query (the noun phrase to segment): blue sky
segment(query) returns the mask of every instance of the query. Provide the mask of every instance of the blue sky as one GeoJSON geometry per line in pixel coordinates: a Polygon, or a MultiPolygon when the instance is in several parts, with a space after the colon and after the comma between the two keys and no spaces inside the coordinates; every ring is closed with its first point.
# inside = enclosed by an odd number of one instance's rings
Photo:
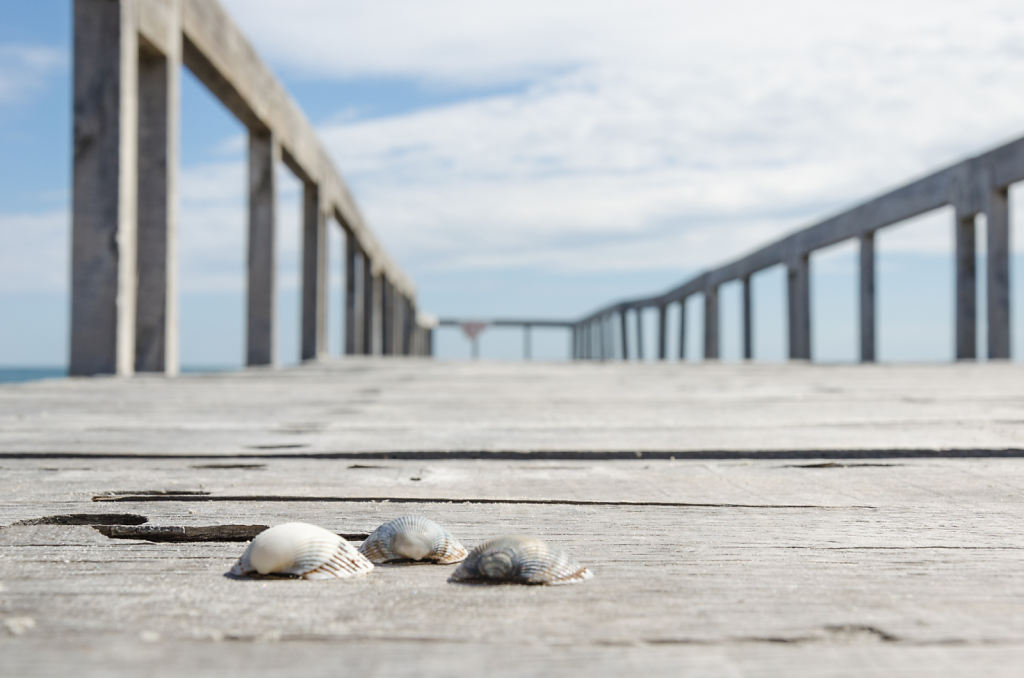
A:
{"type": "MultiPolygon", "coordinates": [[[[1024,80],[1024,22],[1012,1],[866,3],[854,7],[790,0],[771,4],[732,0],[717,3],[635,2],[361,3],[327,0],[227,0],[223,2],[317,128],[378,236],[417,284],[421,309],[442,315],[575,317],[612,299],[656,291],[931,169],[1024,134],[1018,84],[1024,80]]],[[[70,154],[70,1],[0,3],[0,239],[0,365],[58,365],[66,362],[70,154]]],[[[183,79],[180,253],[182,362],[187,365],[237,365],[242,361],[245,251],[244,130],[187,72],[183,79]]],[[[879,238],[879,356],[887,360],[942,360],[952,356],[952,215],[942,210],[883,231],[879,238]]],[[[812,259],[814,356],[825,361],[856,357],[856,250],[843,244],[812,259]]],[[[298,350],[298,183],[281,169],[277,362],[295,363],[298,350]]],[[[755,351],[758,359],[779,360],[785,346],[783,273],[771,269],[755,277],[755,351]]],[[[1024,355],[1021,223],[1014,215],[1014,353],[1024,355]]],[[[331,231],[330,339],[332,352],[340,346],[340,234],[331,231]]],[[[722,289],[723,357],[738,356],[738,290],[722,289]]],[[[519,332],[491,330],[481,338],[484,357],[517,358],[522,345],[519,332]]],[[[537,332],[535,355],[560,360],[568,344],[563,332],[537,332]]],[[[436,336],[440,356],[466,357],[469,344],[453,329],[436,336]]],[[[689,355],[699,355],[700,298],[689,303],[689,355]]],[[[1013,215],[1024,212],[1021,193],[1012,191],[1013,215]]],[[[653,343],[653,313],[646,336],[653,343]]]]}

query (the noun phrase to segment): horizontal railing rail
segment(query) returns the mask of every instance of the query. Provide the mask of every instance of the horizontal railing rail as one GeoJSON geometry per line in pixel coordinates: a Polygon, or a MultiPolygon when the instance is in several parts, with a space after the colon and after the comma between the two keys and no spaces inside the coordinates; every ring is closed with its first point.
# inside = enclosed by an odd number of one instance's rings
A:
{"type": "MultiPolygon", "coordinates": [[[[812,358],[809,257],[813,252],[854,238],[859,241],[859,299],[860,359],[866,363],[876,359],[875,255],[874,239],[876,231],[938,208],[953,206],[955,213],[955,358],[977,359],[976,322],[975,220],[978,214],[986,215],[986,288],[987,356],[991,359],[1009,359],[1011,346],[1009,273],[1010,260],[1008,189],[1011,184],[1024,180],[1024,139],[1019,139],[924,176],[760,248],[740,258],[701,273],[660,294],[619,300],[595,310],[572,324],[572,358],[577,359],[630,358],[630,335],[636,336],[635,356],[643,358],[643,309],[658,309],[658,359],[667,358],[667,306],[675,302],[683,305],[691,295],[704,295],[704,359],[719,358],[719,321],[718,292],[720,285],[738,280],[742,285],[742,308],[743,358],[753,358],[751,275],[773,266],[782,265],[787,269],[788,358],[808,360],[812,358]],[[629,332],[628,313],[636,315],[636,333],[629,332]],[[619,339],[613,324],[617,316],[619,339]]],[[[680,313],[679,358],[685,358],[686,313],[680,313]]]]}
{"type": "MultiPolygon", "coordinates": [[[[537,328],[561,328],[571,330],[575,327],[576,321],[568,319],[516,318],[503,318],[481,319],[445,317],[439,320],[437,325],[441,327],[458,327],[463,329],[471,343],[473,359],[479,357],[478,335],[488,327],[521,327],[523,331],[523,358],[527,360],[532,359],[532,329],[537,328]]],[[[570,352],[574,344],[570,343],[570,352]]]]}
{"type": "Polygon", "coordinates": [[[74,0],[74,94],[71,331],[69,372],[73,375],[151,371],[174,373],[178,368],[177,257],[176,253],[180,70],[183,64],[248,128],[248,257],[246,365],[271,364],[274,352],[275,166],[281,160],[303,183],[303,222],[301,358],[314,359],[326,351],[326,226],[331,217],[344,229],[346,273],[344,301],[345,353],[428,354],[430,328],[417,321],[414,284],[389,257],[366,224],[347,187],[305,116],[216,0],[74,0]]]}

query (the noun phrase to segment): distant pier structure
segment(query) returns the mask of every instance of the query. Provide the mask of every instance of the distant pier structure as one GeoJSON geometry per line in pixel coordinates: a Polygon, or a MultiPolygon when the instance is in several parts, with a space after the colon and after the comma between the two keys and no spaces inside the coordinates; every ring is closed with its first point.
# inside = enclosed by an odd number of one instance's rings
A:
{"type": "Polygon", "coordinates": [[[274,334],[275,166],[280,159],[302,181],[303,199],[301,358],[313,359],[325,352],[326,228],[331,216],[344,230],[346,277],[344,285],[345,351],[351,354],[426,354],[430,347],[430,325],[418,317],[414,285],[378,243],[307,119],[216,0],[74,0],[73,188],[70,374],[130,374],[136,371],[175,373],[179,367],[176,256],[180,76],[182,63],[248,128],[248,275],[246,363],[251,366],[272,363],[274,334]]]}
{"type": "MultiPolygon", "coordinates": [[[[248,129],[248,274],[246,364],[264,365],[272,363],[274,327],[275,164],[281,160],[303,183],[303,222],[301,358],[313,360],[325,352],[326,227],[332,217],[344,231],[345,284],[343,288],[346,354],[431,355],[433,320],[418,312],[414,286],[378,243],[310,124],[216,0],[74,0],[74,146],[71,351],[70,371],[72,375],[129,374],[135,371],[174,373],[178,370],[176,223],[180,71],[183,63],[248,129]]],[[[703,296],[703,360],[720,358],[719,288],[733,281],[742,284],[741,322],[742,358],[754,359],[752,275],[776,265],[786,267],[785,318],[790,360],[813,360],[810,257],[814,252],[848,240],[859,245],[859,309],[850,319],[862,362],[876,361],[875,235],[879,230],[930,211],[952,205],[955,249],[955,360],[979,358],[976,261],[977,217],[985,215],[984,314],[987,342],[983,357],[998,360],[1011,358],[1011,331],[1009,187],[1024,180],[1024,137],[928,174],[653,295],[617,300],[579,318],[509,318],[487,321],[450,317],[442,325],[521,326],[524,330],[524,358],[531,356],[531,330],[536,327],[564,328],[572,360],[644,359],[643,312],[657,312],[655,358],[668,360],[668,307],[703,296]]],[[[686,312],[679,314],[679,358],[685,358],[686,312]]]]}

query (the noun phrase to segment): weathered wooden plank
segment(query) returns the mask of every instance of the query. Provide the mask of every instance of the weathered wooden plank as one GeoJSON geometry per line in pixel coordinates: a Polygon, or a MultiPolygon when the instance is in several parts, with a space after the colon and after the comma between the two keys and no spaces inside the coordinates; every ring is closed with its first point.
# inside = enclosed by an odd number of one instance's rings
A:
{"type": "Polygon", "coordinates": [[[237,374],[134,379],[58,380],[0,387],[0,453],[236,454],[448,452],[483,454],[509,451],[552,453],[718,452],[801,451],[998,450],[1023,447],[1024,426],[1018,414],[1024,404],[1023,365],[873,366],[634,364],[595,365],[435,363],[416,359],[404,361],[354,357],[286,370],[253,369],[237,374]]]}

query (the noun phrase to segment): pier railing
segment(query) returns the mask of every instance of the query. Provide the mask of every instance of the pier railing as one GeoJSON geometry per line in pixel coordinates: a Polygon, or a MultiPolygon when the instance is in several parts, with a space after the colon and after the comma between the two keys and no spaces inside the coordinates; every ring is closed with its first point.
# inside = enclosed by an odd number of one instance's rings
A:
{"type": "Polygon", "coordinates": [[[346,353],[425,354],[430,350],[429,327],[417,320],[414,286],[375,239],[311,125],[216,0],[74,0],[74,90],[72,260],[70,374],[130,374],[134,371],[176,372],[178,368],[177,256],[176,251],[180,71],[184,64],[248,129],[248,258],[246,364],[261,365],[272,363],[274,334],[275,166],[281,160],[303,183],[303,221],[301,358],[312,359],[326,351],[326,227],[330,216],[344,229],[346,273],[344,296],[346,353]]]}
{"type": "MultiPolygon", "coordinates": [[[[980,214],[986,215],[986,290],[987,358],[1010,359],[1010,260],[1008,186],[1024,179],[1024,139],[1017,140],[930,174],[785,237],[736,260],[704,272],[667,291],[652,296],[620,300],[600,308],[572,324],[572,359],[643,358],[642,311],[657,308],[657,358],[667,359],[667,307],[675,302],[684,307],[689,296],[704,295],[703,348],[704,359],[719,358],[719,287],[734,280],[742,284],[742,342],[744,359],[753,358],[751,275],[773,266],[784,265],[787,271],[787,297],[788,355],[790,359],[812,359],[809,255],[815,251],[849,240],[859,241],[859,330],[860,360],[871,363],[876,357],[875,235],[878,230],[938,208],[953,206],[955,213],[955,357],[959,360],[977,359],[976,324],[975,218],[980,214]],[[635,350],[630,352],[629,313],[636,317],[635,350]]],[[[680,314],[679,358],[685,358],[686,312],[680,314]]]]}

